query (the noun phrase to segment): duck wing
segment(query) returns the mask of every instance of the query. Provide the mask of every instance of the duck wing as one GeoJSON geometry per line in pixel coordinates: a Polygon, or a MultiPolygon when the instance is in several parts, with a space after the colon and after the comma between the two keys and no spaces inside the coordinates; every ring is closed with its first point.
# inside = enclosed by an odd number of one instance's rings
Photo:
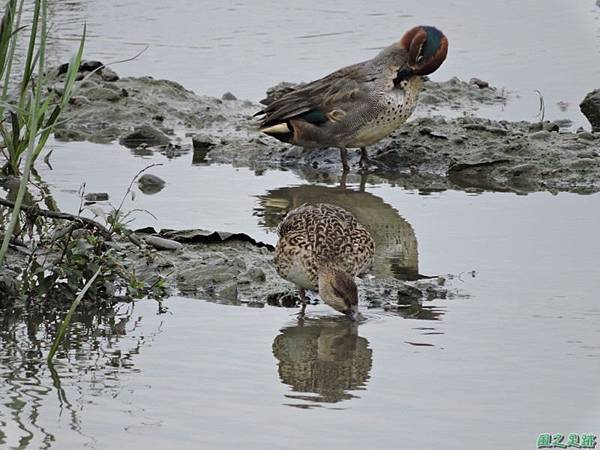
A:
{"type": "Polygon", "coordinates": [[[290,119],[301,119],[316,125],[332,120],[336,120],[336,114],[344,114],[349,104],[359,101],[368,99],[372,94],[373,87],[379,81],[368,61],[343,68],[325,77],[305,85],[286,94],[271,103],[267,107],[255,114],[255,116],[263,115],[260,128],[264,128],[284,122],[290,119]]]}

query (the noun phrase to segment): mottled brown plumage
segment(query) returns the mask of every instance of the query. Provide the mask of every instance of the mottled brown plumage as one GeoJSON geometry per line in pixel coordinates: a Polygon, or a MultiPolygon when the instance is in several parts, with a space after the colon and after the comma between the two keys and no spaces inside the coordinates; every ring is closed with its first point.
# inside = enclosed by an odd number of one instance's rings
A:
{"type": "Polygon", "coordinates": [[[313,205],[304,205],[289,212],[278,228],[279,239],[274,260],[277,271],[282,277],[298,285],[304,302],[304,290],[318,291],[325,302],[333,308],[356,319],[358,311],[358,297],[354,277],[368,269],[372,264],[374,252],[374,242],[369,233],[350,213],[339,207],[322,203],[313,205]]]}
{"type": "Polygon", "coordinates": [[[422,76],[433,72],[442,64],[446,57],[448,46],[447,38],[436,27],[420,26],[409,30],[400,41],[384,49],[373,59],[346,67],[292,91],[275,100],[256,115],[262,115],[261,131],[283,141],[309,148],[330,147],[340,147],[343,166],[347,170],[346,148],[361,148],[361,166],[365,166],[368,161],[366,147],[387,136],[407,120],[414,110],[419,92],[422,86],[422,76]]]}

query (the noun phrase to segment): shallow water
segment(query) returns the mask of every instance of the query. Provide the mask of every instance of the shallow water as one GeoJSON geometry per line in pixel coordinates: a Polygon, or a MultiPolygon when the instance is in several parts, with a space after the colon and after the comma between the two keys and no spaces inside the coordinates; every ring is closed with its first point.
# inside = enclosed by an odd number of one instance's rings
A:
{"type": "Polygon", "coordinates": [[[265,171],[258,176],[247,169],[220,165],[193,165],[191,153],[171,160],[162,155],[142,158],[123,148],[83,143],[65,145],[52,142],[54,171],[38,166],[61,210],[73,210],[80,203],[76,194],[80,181],[87,180],[88,191],[107,191],[113,200],[119,198],[130,178],[147,163],[165,163],[151,170],[166,180],[165,190],[149,196],[135,188],[136,198],[129,206],[150,209],[159,220],[141,214],[136,224],[160,227],[200,227],[243,231],[263,241],[274,242],[273,226],[286,209],[315,196],[375,215],[412,231],[415,261],[388,266],[402,269],[394,275],[451,273],[459,276],[451,282],[467,297],[427,302],[429,320],[406,319],[377,310],[366,310],[367,321],[356,326],[342,320],[324,306],[311,306],[305,323],[298,322],[292,310],[272,307],[240,308],[181,298],[167,300],[168,314],[158,315],[154,301],[137,302],[132,313],[125,304],[113,319],[87,318],[73,330],[68,355],[59,355],[55,378],[42,360],[48,345],[36,325],[18,320],[4,326],[0,350],[0,375],[5,381],[0,388],[0,443],[10,448],[120,448],[124,441],[129,448],[295,448],[482,448],[533,448],[539,432],[595,432],[600,414],[600,393],[596,381],[600,371],[600,307],[597,296],[600,252],[598,196],[541,193],[524,196],[502,193],[467,194],[456,190],[423,194],[367,180],[364,193],[358,184],[350,184],[345,195],[337,186],[309,183],[289,172],[265,171]],[[109,175],[105,168],[118,158],[109,175]]]}
{"type": "MultiPolygon", "coordinates": [[[[133,175],[150,163],[161,163],[150,171],[168,182],[162,191],[148,196],[135,187],[135,200],[126,202],[126,208],[148,209],[157,219],[140,212],[133,227],[218,229],[246,233],[261,241],[275,243],[274,227],[288,209],[315,198],[343,205],[361,217],[385,244],[376,264],[377,275],[412,279],[420,275],[455,274],[452,284],[464,296],[426,303],[426,320],[398,317],[377,309],[363,311],[368,319],[359,325],[348,324],[324,306],[309,307],[309,319],[299,323],[291,309],[232,307],[183,298],[167,299],[168,314],[160,314],[154,301],[119,306],[112,315],[78,317],[52,372],[44,362],[56,318],[2,316],[0,331],[0,448],[114,449],[263,448],[360,448],[533,449],[539,432],[596,432],[600,416],[600,308],[597,291],[600,286],[599,194],[586,196],[542,193],[519,196],[510,193],[422,192],[407,190],[373,177],[350,182],[345,191],[334,184],[308,182],[297,172],[269,170],[255,173],[248,168],[194,163],[192,153],[173,158],[160,154],[139,155],[117,145],[50,142],[52,170],[40,162],[38,186],[46,185],[62,211],[76,211],[79,206],[78,189],[84,181],[88,192],[108,192],[112,203],[118,203],[133,175]]],[[[151,47],[141,58],[118,67],[119,73],[172,78],[197,92],[218,95],[228,90],[258,100],[265,88],[281,80],[305,80],[371,55],[375,49],[395,40],[410,24],[427,22],[439,25],[450,37],[453,53],[435,79],[478,76],[522,95],[494,114],[509,119],[533,119],[537,110],[536,87],[545,94],[548,117],[584,122],[576,105],[586,92],[598,86],[599,12],[593,1],[507,2],[494,4],[461,0],[446,2],[319,2],[319,6],[275,2],[237,3],[178,2],[178,9],[161,2],[52,2],[55,44],[60,54],[70,47],[84,17],[90,26],[89,55],[107,61],[132,55],[149,42],[151,47]],[[561,99],[571,104],[563,113],[554,104],[561,99]]]]}

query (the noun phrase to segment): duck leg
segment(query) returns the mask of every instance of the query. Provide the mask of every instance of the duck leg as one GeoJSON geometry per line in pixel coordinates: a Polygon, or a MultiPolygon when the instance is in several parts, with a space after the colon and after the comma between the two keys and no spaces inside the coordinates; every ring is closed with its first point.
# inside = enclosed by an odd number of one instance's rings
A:
{"type": "Polygon", "coordinates": [[[348,159],[347,154],[347,150],[345,147],[341,147],[340,150],[340,155],[342,163],[344,173],[349,171],[348,159]]]}
{"type": "Polygon", "coordinates": [[[304,288],[300,288],[299,293],[301,301],[302,304],[301,309],[298,315],[299,319],[304,317],[307,303],[306,292],[304,288]]]}
{"type": "Polygon", "coordinates": [[[370,164],[371,164],[366,147],[362,147],[360,148],[361,152],[361,155],[359,163],[360,168],[364,171],[364,170],[368,170],[370,164]]]}

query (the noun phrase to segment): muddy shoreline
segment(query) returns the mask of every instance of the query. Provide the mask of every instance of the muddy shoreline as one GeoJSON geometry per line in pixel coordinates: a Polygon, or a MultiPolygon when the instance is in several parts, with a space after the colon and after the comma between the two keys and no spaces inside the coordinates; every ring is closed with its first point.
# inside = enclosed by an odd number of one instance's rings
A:
{"type": "MultiPolygon", "coordinates": [[[[543,191],[587,193],[600,192],[600,133],[581,130],[574,132],[565,130],[571,125],[568,121],[522,122],[496,121],[476,116],[479,106],[509,103],[511,94],[496,89],[476,79],[468,83],[455,78],[444,82],[427,81],[414,117],[390,137],[369,148],[375,166],[369,174],[411,189],[446,189],[508,191],[523,193],[543,191]],[[465,116],[452,118],[442,115],[446,111],[462,112],[465,116]]],[[[310,181],[319,179],[340,180],[341,168],[337,149],[306,150],[280,142],[257,131],[257,122],[252,116],[262,106],[226,93],[222,99],[197,95],[174,82],[147,77],[119,79],[111,70],[109,78],[96,74],[81,82],[71,109],[71,115],[56,133],[56,139],[71,141],[86,140],[103,143],[119,140],[121,144],[137,151],[194,151],[194,160],[246,166],[255,170],[282,169],[292,170],[310,181]]],[[[283,83],[267,91],[270,97],[279,95],[295,85],[283,83]]],[[[350,151],[351,177],[358,172],[358,152],[350,151]]]]}
{"type": "MultiPolygon", "coordinates": [[[[466,82],[454,78],[445,82],[427,81],[415,117],[388,138],[369,149],[376,167],[368,174],[358,174],[358,152],[350,152],[351,173],[343,177],[337,149],[304,151],[259,133],[253,115],[262,106],[227,93],[221,99],[197,95],[175,82],[148,77],[120,79],[112,70],[105,68],[94,74],[82,70],[77,92],[68,111],[68,118],[57,130],[56,139],[66,141],[117,142],[141,155],[157,151],[176,156],[193,152],[193,162],[222,163],[249,167],[254,170],[279,169],[291,170],[310,181],[327,181],[337,183],[387,180],[401,187],[426,191],[452,189],[471,191],[487,190],[526,193],[537,191],[591,193],[600,191],[600,133],[580,130],[576,132],[564,131],[569,123],[551,122],[539,123],[496,121],[474,116],[481,105],[506,104],[511,96],[476,79],[466,82]],[[445,111],[461,111],[465,116],[449,118],[438,114],[445,111]]],[[[131,242],[120,242],[127,264],[134,266],[137,277],[150,285],[162,277],[168,293],[232,304],[295,306],[299,300],[292,285],[278,277],[271,263],[273,248],[246,235],[192,230],[146,230],[137,232],[153,256],[138,251],[131,242]]],[[[466,296],[452,287],[452,275],[423,278],[417,273],[408,283],[392,275],[366,276],[358,281],[363,306],[396,311],[401,314],[419,314],[425,300],[466,296]]],[[[18,252],[12,252],[7,269],[0,275],[0,291],[10,292],[10,281],[23,265],[18,252]]],[[[267,91],[267,101],[293,87],[290,83],[283,83],[267,91]]],[[[60,89],[61,74],[56,71],[54,89],[60,89]]]]}

